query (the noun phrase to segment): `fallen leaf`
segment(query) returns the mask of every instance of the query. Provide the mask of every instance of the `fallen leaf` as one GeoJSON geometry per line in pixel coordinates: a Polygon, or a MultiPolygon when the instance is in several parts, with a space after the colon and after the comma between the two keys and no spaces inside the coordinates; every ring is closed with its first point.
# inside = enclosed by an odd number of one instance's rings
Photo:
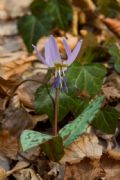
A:
{"type": "Polygon", "coordinates": [[[95,135],[89,134],[85,134],[81,136],[74,142],[63,151],[65,152],[63,157],[60,161],[61,163],[70,162],[68,163],[73,163],[80,162],[83,158],[87,157],[93,159],[100,159],[101,156],[103,152],[103,148],[102,145],[99,144],[99,140],[98,139],[95,135]]]}
{"type": "Polygon", "coordinates": [[[120,160],[120,148],[116,147],[117,148],[107,149],[107,151],[106,151],[111,158],[116,160],[120,160]]]}
{"type": "Polygon", "coordinates": [[[35,171],[30,168],[25,168],[27,169],[20,170],[20,171],[13,174],[16,179],[25,180],[23,179],[30,180],[44,180],[39,176],[41,175],[36,174],[35,171]]]}
{"type": "Polygon", "coordinates": [[[11,136],[9,131],[5,130],[4,130],[0,132],[0,153],[7,157],[12,158],[10,159],[14,159],[16,157],[18,150],[19,147],[17,139],[15,137],[11,136]]]}
{"type": "Polygon", "coordinates": [[[120,19],[104,18],[103,21],[115,34],[116,32],[116,35],[120,36],[120,19]]]}
{"type": "Polygon", "coordinates": [[[0,180],[7,180],[7,173],[5,169],[1,167],[0,168],[0,180]]]}
{"type": "Polygon", "coordinates": [[[114,85],[108,86],[110,85],[106,84],[102,86],[102,90],[107,99],[109,100],[117,98],[119,99],[120,97],[120,91],[113,86],[114,85]]]}
{"type": "Polygon", "coordinates": [[[33,126],[32,122],[31,117],[27,111],[23,108],[13,108],[9,107],[11,108],[6,109],[4,113],[3,114],[3,119],[1,120],[2,128],[2,129],[6,129],[10,131],[10,132],[13,136],[18,137],[24,129],[30,128],[33,127],[32,124],[33,126]]]}
{"type": "Polygon", "coordinates": [[[27,1],[22,0],[18,2],[15,1],[17,0],[11,0],[11,2],[8,1],[10,0],[1,0],[2,8],[2,10],[6,12],[6,17],[5,19],[11,18],[15,18],[20,17],[27,13],[28,12],[28,8],[30,4],[32,1],[33,0],[25,0],[27,1]]]}
{"type": "Polygon", "coordinates": [[[30,163],[23,161],[19,161],[15,166],[15,167],[8,171],[7,172],[7,176],[9,176],[14,173],[23,169],[27,168],[30,164],[30,163]]]}
{"type": "Polygon", "coordinates": [[[73,179],[78,180],[96,180],[100,179],[111,180],[119,180],[120,176],[120,170],[119,172],[120,166],[120,161],[115,160],[110,157],[109,157],[106,155],[102,155],[98,165],[96,166],[93,165],[93,159],[91,162],[91,160],[87,158],[83,159],[80,163],[74,164],[66,164],[64,179],[65,180],[73,179]]]}
{"type": "MultiPolygon", "coordinates": [[[[26,70],[32,66],[32,61],[35,61],[36,57],[35,56],[31,56],[29,57],[25,51],[25,54],[24,52],[22,56],[21,54],[21,57],[16,57],[14,60],[13,57],[15,56],[11,57],[11,61],[9,63],[7,58],[6,62],[6,64],[4,60],[4,63],[0,63],[4,72],[3,77],[6,79],[8,79],[13,76],[18,74],[18,75],[22,73],[26,70]]],[[[20,52],[18,52],[19,54],[20,55],[20,52]]]]}
{"type": "Polygon", "coordinates": [[[105,83],[102,87],[102,90],[104,94],[108,100],[113,100],[117,98],[118,100],[120,97],[120,78],[119,74],[118,74],[115,72],[114,72],[108,76],[105,83]]]}
{"type": "Polygon", "coordinates": [[[120,163],[119,159],[118,161],[111,158],[107,156],[103,156],[101,159],[100,164],[101,162],[101,166],[104,170],[106,174],[105,179],[106,180],[119,180],[120,178],[120,163]]]}
{"type": "Polygon", "coordinates": [[[35,80],[34,82],[34,80],[32,81],[33,80],[29,81],[23,84],[17,89],[16,93],[18,96],[21,103],[26,107],[31,108],[29,109],[34,109],[34,97],[35,99],[34,95],[37,89],[40,85],[40,81],[35,80]]]}
{"type": "Polygon", "coordinates": [[[86,158],[79,163],[70,165],[71,164],[66,164],[65,171],[64,180],[74,179],[77,180],[94,180],[103,179],[101,178],[105,177],[105,173],[104,169],[103,169],[99,167],[94,167],[91,163],[90,159],[86,159],[86,158]]]}

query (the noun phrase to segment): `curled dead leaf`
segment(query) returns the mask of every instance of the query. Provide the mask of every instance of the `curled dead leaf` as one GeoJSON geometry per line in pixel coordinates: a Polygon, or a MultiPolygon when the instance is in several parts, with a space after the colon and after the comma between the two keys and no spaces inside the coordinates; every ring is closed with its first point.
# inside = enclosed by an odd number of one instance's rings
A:
{"type": "Polygon", "coordinates": [[[14,173],[14,177],[17,179],[24,180],[24,179],[35,180],[44,180],[39,176],[41,175],[36,174],[34,170],[30,168],[26,168],[26,169],[21,170],[18,172],[14,173]]]}
{"type": "Polygon", "coordinates": [[[104,175],[106,174],[104,170],[105,169],[103,169],[99,167],[94,167],[91,163],[90,159],[86,158],[84,159],[79,163],[75,164],[70,165],[72,164],[66,164],[64,179],[65,180],[73,179],[78,180],[96,180],[101,179],[106,176],[104,175]]]}
{"type": "Polygon", "coordinates": [[[33,125],[31,117],[27,111],[23,108],[13,108],[9,107],[11,108],[6,109],[4,113],[3,118],[1,122],[2,123],[2,127],[3,129],[7,129],[13,136],[18,137],[24,129],[31,128],[33,127],[33,125]]]}
{"type": "Polygon", "coordinates": [[[12,158],[10,159],[14,159],[16,157],[18,150],[19,147],[17,139],[15,137],[11,136],[9,131],[5,130],[4,130],[0,132],[0,153],[7,157],[12,158]]]}
{"type": "Polygon", "coordinates": [[[7,180],[7,173],[5,169],[1,167],[0,168],[0,180],[7,180]]]}
{"type": "Polygon", "coordinates": [[[104,18],[103,17],[103,21],[115,34],[116,32],[116,35],[120,36],[120,19],[104,18]]]}
{"type": "Polygon", "coordinates": [[[9,176],[14,173],[23,169],[29,166],[29,163],[24,161],[19,161],[15,166],[14,168],[8,171],[7,172],[7,176],[9,176]]]}
{"type": "Polygon", "coordinates": [[[102,155],[103,149],[102,145],[99,144],[99,140],[98,139],[95,135],[91,134],[85,134],[81,136],[73,143],[64,150],[65,152],[64,156],[63,157],[60,162],[63,163],[67,162],[72,163],[80,162],[83,158],[87,157],[93,159],[100,159],[101,155],[102,155]]]}

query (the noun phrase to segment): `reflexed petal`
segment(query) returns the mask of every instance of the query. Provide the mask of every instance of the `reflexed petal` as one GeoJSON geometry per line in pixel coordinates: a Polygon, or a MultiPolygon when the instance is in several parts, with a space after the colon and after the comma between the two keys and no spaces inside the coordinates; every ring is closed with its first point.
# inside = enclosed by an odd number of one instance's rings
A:
{"type": "Polygon", "coordinates": [[[70,58],[71,52],[71,50],[65,38],[63,40],[64,47],[67,54],[67,57],[70,58]]]}
{"type": "Polygon", "coordinates": [[[43,64],[46,64],[45,60],[41,54],[36,46],[32,44],[32,46],[34,49],[37,55],[38,59],[42,61],[43,64]]]}
{"type": "Polygon", "coordinates": [[[63,62],[63,63],[69,65],[73,63],[73,62],[76,58],[78,54],[81,47],[83,41],[81,39],[77,44],[73,51],[72,50],[71,56],[67,59],[68,60],[63,62]]]}
{"type": "Polygon", "coordinates": [[[49,67],[53,67],[54,65],[51,54],[49,46],[49,40],[45,45],[45,57],[46,63],[49,67]]]}
{"type": "Polygon", "coordinates": [[[57,44],[54,37],[51,35],[49,39],[49,46],[52,60],[54,63],[61,63],[62,61],[60,55],[59,50],[57,46],[57,44]]]}

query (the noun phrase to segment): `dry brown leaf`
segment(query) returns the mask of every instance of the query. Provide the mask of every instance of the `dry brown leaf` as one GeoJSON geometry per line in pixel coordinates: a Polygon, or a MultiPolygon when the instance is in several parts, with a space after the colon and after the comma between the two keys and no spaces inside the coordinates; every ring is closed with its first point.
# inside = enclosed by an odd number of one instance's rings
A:
{"type": "Polygon", "coordinates": [[[91,163],[90,159],[86,159],[86,158],[79,163],[71,165],[70,164],[66,164],[64,179],[64,180],[68,180],[72,179],[77,180],[94,180],[103,179],[101,178],[105,177],[105,173],[104,169],[103,169],[99,167],[94,167],[91,163]]]}
{"type": "Polygon", "coordinates": [[[102,86],[102,90],[106,98],[109,100],[117,98],[119,99],[120,97],[120,91],[113,86],[112,85],[110,86],[107,84],[106,84],[102,86]]]}
{"type": "Polygon", "coordinates": [[[116,35],[120,36],[120,19],[104,18],[103,21],[115,34],[116,32],[116,35]]]}
{"type": "Polygon", "coordinates": [[[99,140],[98,139],[95,135],[90,134],[86,134],[79,137],[79,138],[64,150],[65,152],[64,156],[63,157],[60,162],[63,163],[67,162],[72,163],[80,162],[83,158],[88,157],[92,159],[100,159],[101,156],[103,152],[103,148],[102,145],[99,144],[99,140]]]}
{"type": "Polygon", "coordinates": [[[5,36],[16,35],[17,33],[17,26],[16,21],[10,21],[4,22],[6,21],[0,21],[0,36],[5,36]]]}
{"type": "Polygon", "coordinates": [[[3,130],[4,129],[5,129],[9,130],[12,135],[16,137],[19,136],[24,129],[28,128],[28,129],[33,127],[33,126],[32,122],[31,117],[28,113],[24,108],[9,108],[7,109],[6,109],[3,115],[3,118],[1,122],[3,130]]]}
{"type": "Polygon", "coordinates": [[[6,96],[10,94],[15,86],[19,83],[18,81],[14,81],[3,79],[5,78],[0,77],[0,91],[1,95],[2,95],[6,96]]]}
{"type": "Polygon", "coordinates": [[[99,162],[99,166],[95,167],[90,160],[91,159],[86,159],[86,158],[79,163],[71,165],[70,164],[66,164],[66,166],[64,180],[74,179],[77,180],[96,180],[100,179],[109,180],[119,180],[120,178],[120,161],[117,161],[111,158],[106,155],[103,155],[100,160],[99,162]]]}
{"type": "Polygon", "coordinates": [[[113,72],[110,76],[107,77],[106,82],[102,87],[102,90],[104,94],[108,100],[114,99],[118,98],[116,99],[120,99],[120,77],[117,73],[113,72]]]}
{"type": "Polygon", "coordinates": [[[14,173],[23,169],[29,166],[30,163],[23,161],[19,161],[15,166],[14,168],[8,171],[7,172],[7,176],[9,176],[14,173]]]}
{"type": "Polygon", "coordinates": [[[22,180],[26,179],[24,180],[44,180],[40,177],[41,176],[37,174],[34,172],[35,171],[30,168],[28,168],[26,169],[20,170],[20,171],[13,174],[14,175],[16,179],[22,180]]]}
{"type": "Polygon", "coordinates": [[[103,156],[101,159],[101,166],[104,170],[106,173],[105,180],[119,180],[120,178],[120,161],[118,161],[108,157],[109,156],[103,156]]]}
{"type": "Polygon", "coordinates": [[[116,160],[120,160],[120,148],[112,148],[114,149],[109,149],[106,151],[111,158],[116,160]]]}
{"type": "Polygon", "coordinates": [[[7,180],[7,173],[5,169],[1,167],[0,168],[0,180],[7,180]]]}
{"type": "Polygon", "coordinates": [[[40,81],[35,80],[34,82],[34,80],[32,81],[33,80],[29,81],[23,84],[17,89],[16,93],[18,96],[20,101],[24,106],[29,108],[32,109],[34,108],[34,97],[35,99],[34,95],[37,89],[40,85],[40,81]]]}
{"type": "Polygon", "coordinates": [[[20,58],[22,59],[17,59],[13,61],[11,61],[8,63],[7,61],[6,65],[4,62],[3,66],[1,63],[2,68],[4,72],[3,76],[5,79],[9,79],[11,76],[19,74],[17,75],[19,75],[32,66],[32,61],[34,61],[36,59],[35,56],[31,56],[29,57],[25,55],[22,57],[20,58]]]}
{"type": "Polygon", "coordinates": [[[14,159],[16,157],[18,150],[19,146],[18,145],[17,139],[15,137],[11,136],[9,131],[5,130],[4,130],[0,132],[0,153],[7,157],[12,158],[10,159],[14,159]]]}
{"type": "Polygon", "coordinates": [[[36,126],[38,122],[44,121],[48,119],[48,115],[47,114],[44,114],[40,115],[35,115],[31,116],[34,128],[36,126]]]}
{"type": "Polygon", "coordinates": [[[12,0],[8,1],[10,0],[0,0],[0,19],[5,19],[14,18],[25,15],[27,13],[28,13],[29,8],[28,10],[28,8],[30,4],[32,1],[33,0],[24,0],[26,1],[22,0],[20,1],[12,0]]]}

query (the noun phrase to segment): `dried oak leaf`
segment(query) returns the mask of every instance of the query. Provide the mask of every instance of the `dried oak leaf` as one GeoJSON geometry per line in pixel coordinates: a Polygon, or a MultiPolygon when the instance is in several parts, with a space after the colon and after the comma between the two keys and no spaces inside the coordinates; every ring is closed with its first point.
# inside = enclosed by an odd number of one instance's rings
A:
{"type": "Polygon", "coordinates": [[[0,180],[7,180],[7,173],[5,169],[1,167],[0,168],[0,180]]]}
{"type": "Polygon", "coordinates": [[[11,56],[9,62],[8,59],[10,58],[4,59],[3,57],[4,61],[2,62],[0,62],[1,67],[3,71],[2,75],[5,79],[9,79],[11,77],[15,75],[19,75],[25,71],[32,66],[32,62],[35,61],[36,57],[35,55],[30,56],[29,57],[27,53],[26,55],[26,52],[22,54],[21,57],[14,57],[14,53],[12,56],[12,58],[11,56]]]}
{"type": "Polygon", "coordinates": [[[6,109],[3,115],[3,119],[1,120],[2,128],[2,129],[6,129],[9,130],[12,135],[16,137],[20,135],[23,130],[29,128],[27,129],[32,128],[33,125],[31,117],[27,111],[23,108],[13,108],[9,107],[11,108],[6,109]]]}
{"type": "Polygon", "coordinates": [[[66,164],[65,171],[64,180],[68,180],[72,179],[77,180],[94,180],[103,179],[101,178],[105,177],[105,173],[104,169],[103,169],[100,167],[94,167],[91,163],[90,159],[87,158],[83,159],[80,163],[74,164],[70,165],[72,164],[66,164]]]}
{"type": "Polygon", "coordinates": [[[120,178],[120,161],[119,160],[115,160],[107,156],[103,156],[101,159],[100,164],[101,162],[101,167],[103,168],[106,173],[105,180],[119,180],[120,178]]]}
{"type": "Polygon", "coordinates": [[[30,168],[26,168],[26,169],[21,170],[13,174],[16,179],[25,180],[23,179],[30,180],[44,180],[39,176],[41,175],[36,174],[34,170],[30,168]]]}
{"type": "Polygon", "coordinates": [[[117,98],[120,99],[120,91],[111,84],[111,85],[106,84],[102,86],[102,90],[107,99],[109,100],[117,98]]]}
{"type": "Polygon", "coordinates": [[[98,139],[95,135],[91,134],[85,134],[81,136],[74,142],[64,150],[65,152],[64,156],[63,157],[60,162],[63,163],[67,162],[72,163],[80,162],[83,158],[87,157],[91,159],[100,159],[101,155],[102,155],[103,149],[102,145],[99,144],[99,140],[98,139]]]}
{"type": "Polygon", "coordinates": [[[64,180],[74,179],[77,180],[96,180],[100,179],[111,180],[119,180],[120,178],[120,161],[116,160],[115,160],[111,158],[106,155],[102,155],[100,160],[99,162],[99,166],[95,167],[91,162],[90,159],[86,159],[86,158],[79,163],[73,165],[67,164],[66,165],[64,180]]]}
{"type": "Polygon", "coordinates": [[[116,160],[120,160],[120,147],[116,146],[115,148],[111,148],[106,150],[106,152],[111,158],[116,160]]]}
{"type": "Polygon", "coordinates": [[[20,101],[24,106],[29,108],[32,109],[34,108],[34,97],[35,99],[34,95],[37,89],[40,85],[40,82],[37,82],[33,80],[34,81],[29,81],[23,84],[17,89],[16,93],[18,96],[20,101]]]}
{"type": "Polygon", "coordinates": [[[116,33],[117,36],[120,36],[120,19],[104,18],[101,20],[115,33],[116,33]]]}
{"type": "Polygon", "coordinates": [[[102,86],[102,90],[104,94],[108,100],[117,99],[115,98],[120,99],[120,77],[117,73],[113,72],[110,76],[107,77],[106,83],[102,86]]]}
{"type": "Polygon", "coordinates": [[[11,136],[10,132],[6,130],[4,130],[0,132],[0,153],[7,157],[12,158],[10,159],[14,159],[16,157],[18,150],[19,147],[17,139],[15,137],[11,136]]]}
{"type": "Polygon", "coordinates": [[[19,161],[15,166],[15,167],[8,171],[7,170],[7,174],[8,176],[16,172],[28,167],[30,164],[30,163],[23,161],[19,161]]]}
{"type": "Polygon", "coordinates": [[[15,86],[18,84],[18,81],[14,81],[3,79],[5,78],[0,77],[0,97],[3,98],[6,96],[10,95],[10,94],[15,86]]]}

